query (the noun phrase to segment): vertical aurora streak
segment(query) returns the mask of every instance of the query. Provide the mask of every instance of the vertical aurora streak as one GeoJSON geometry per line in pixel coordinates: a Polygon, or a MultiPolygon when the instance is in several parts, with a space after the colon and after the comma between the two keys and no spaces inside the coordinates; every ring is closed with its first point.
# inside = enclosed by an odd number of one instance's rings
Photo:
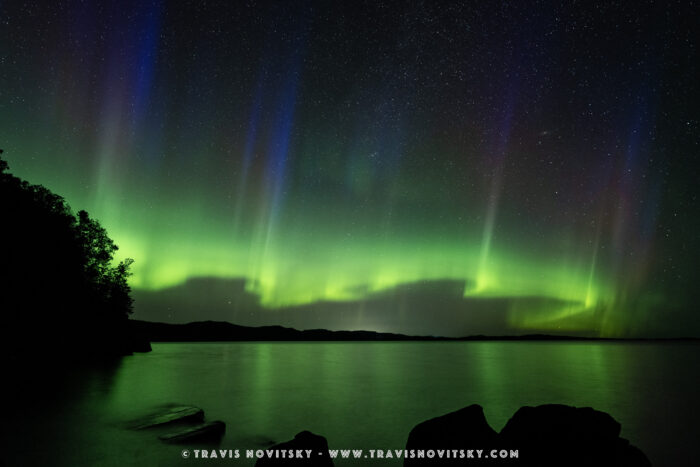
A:
{"type": "Polygon", "coordinates": [[[688,12],[668,8],[663,22],[652,6],[592,8],[550,2],[533,12],[524,5],[466,4],[376,5],[370,1],[353,8],[316,2],[231,5],[171,4],[151,1],[85,5],[69,2],[34,9],[12,1],[0,4],[4,26],[0,36],[0,142],[13,173],[63,194],[74,209],[86,209],[103,223],[125,256],[135,258],[136,317],[179,320],[177,309],[166,317],[152,314],[169,292],[188,290],[197,279],[214,278],[231,283],[217,292],[189,295],[180,306],[189,310],[210,299],[222,318],[243,316],[250,324],[299,315],[298,327],[391,329],[420,315],[426,334],[440,330],[432,309],[446,306],[455,334],[490,333],[556,332],[612,336],[667,334],[700,329],[693,307],[698,298],[691,281],[697,258],[697,113],[690,103],[696,94],[697,53],[686,40],[688,12]],[[455,296],[429,295],[443,283],[457,283],[455,296]],[[390,323],[374,308],[384,302],[397,313],[390,323]],[[339,320],[322,312],[323,308],[342,309],[339,320]]]}

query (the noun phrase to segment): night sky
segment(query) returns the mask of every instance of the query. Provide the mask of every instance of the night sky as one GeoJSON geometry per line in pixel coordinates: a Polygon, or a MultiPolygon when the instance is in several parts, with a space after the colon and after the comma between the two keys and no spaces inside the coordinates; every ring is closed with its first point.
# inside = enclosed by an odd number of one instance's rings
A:
{"type": "Polygon", "coordinates": [[[700,336],[698,309],[699,153],[697,7],[690,2],[355,2],[143,1],[0,2],[0,145],[13,173],[62,194],[75,210],[85,209],[105,226],[125,257],[133,258],[134,318],[175,322],[215,319],[250,325],[279,324],[303,328],[360,329],[443,335],[553,333],[600,336],[700,336]]]}

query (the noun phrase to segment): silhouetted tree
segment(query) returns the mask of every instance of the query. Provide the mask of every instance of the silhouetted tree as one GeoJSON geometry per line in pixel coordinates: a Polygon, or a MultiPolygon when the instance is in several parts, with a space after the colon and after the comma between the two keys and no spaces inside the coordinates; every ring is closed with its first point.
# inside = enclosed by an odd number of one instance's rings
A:
{"type": "Polygon", "coordinates": [[[5,321],[3,343],[8,346],[21,358],[25,352],[35,350],[41,353],[50,348],[60,351],[76,349],[98,355],[123,353],[129,350],[129,342],[127,317],[133,311],[128,282],[129,268],[134,260],[128,259],[114,265],[114,254],[118,249],[103,227],[85,211],[79,211],[76,216],[62,197],[39,185],[33,185],[10,174],[7,162],[0,158],[0,310],[5,321]]]}

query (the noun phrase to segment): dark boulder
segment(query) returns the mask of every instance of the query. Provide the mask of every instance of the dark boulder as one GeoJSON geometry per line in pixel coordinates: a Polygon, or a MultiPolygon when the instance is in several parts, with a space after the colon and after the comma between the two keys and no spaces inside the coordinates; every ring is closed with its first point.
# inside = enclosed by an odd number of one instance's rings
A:
{"type": "MultiPolygon", "coordinates": [[[[411,454],[404,461],[404,466],[425,465],[437,465],[446,464],[455,465],[454,453],[456,449],[458,458],[462,454],[458,451],[464,451],[478,449],[489,449],[497,447],[498,434],[488,425],[481,406],[475,404],[445,415],[428,420],[417,425],[412,429],[407,440],[406,449],[411,454]],[[450,453],[444,452],[440,453],[436,451],[450,451],[450,453]],[[450,458],[446,459],[449,454],[450,458]]],[[[466,460],[473,464],[476,460],[471,458],[466,460]]]]}
{"type": "Polygon", "coordinates": [[[420,423],[410,432],[406,447],[408,453],[403,466],[444,465],[489,465],[546,467],[563,465],[576,467],[597,466],[649,467],[650,463],[644,454],[626,440],[619,437],[621,426],[609,414],[589,408],[579,408],[553,404],[534,407],[521,407],[498,434],[488,424],[480,406],[475,405],[420,423]]]}
{"type": "Polygon", "coordinates": [[[565,464],[571,466],[616,466],[623,465],[646,466],[650,465],[645,456],[637,449],[629,445],[628,441],[619,437],[621,426],[609,414],[589,408],[579,408],[568,406],[551,404],[534,407],[521,407],[507,423],[500,434],[504,445],[519,450],[519,465],[534,466],[559,466],[565,464]]]}
{"type": "Polygon", "coordinates": [[[312,433],[308,431],[302,431],[295,436],[292,440],[275,445],[263,450],[265,455],[257,460],[256,467],[277,466],[283,466],[292,467],[296,466],[333,467],[333,462],[330,457],[328,451],[328,444],[326,438],[312,433]]]}

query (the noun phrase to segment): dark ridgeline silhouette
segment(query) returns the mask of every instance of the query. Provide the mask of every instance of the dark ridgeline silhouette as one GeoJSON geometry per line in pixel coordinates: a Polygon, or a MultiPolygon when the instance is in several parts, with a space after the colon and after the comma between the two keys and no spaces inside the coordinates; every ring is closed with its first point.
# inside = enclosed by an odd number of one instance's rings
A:
{"type": "Polygon", "coordinates": [[[370,331],[335,331],[324,329],[311,329],[301,330],[277,325],[273,326],[244,326],[222,321],[197,321],[181,324],[144,321],[132,319],[130,323],[131,330],[136,334],[151,342],[169,342],[276,341],[300,341],[305,342],[328,341],[475,341],[483,341],[586,342],[648,342],[652,343],[673,342],[700,342],[699,338],[604,338],[537,334],[515,335],[475,335],[460,337],[450,337],[400,334],[370,331]]]}
{"type": "Polygon", "coordinates": [[[8,163],[0,158],[0,308],[3,318],[2,344],[5,349],[5,357],[16,363],[49,361],[59,357],[68,362],[126,354],[133,350],[134,342],[130,336],[128,316],[133,311],[128,282],[130,258],[113,266],[113,256],[117,247],[98,222],[82,210],[74,215],[65,200],[41,185],[33,185],[8,173],[8,163]]]}

